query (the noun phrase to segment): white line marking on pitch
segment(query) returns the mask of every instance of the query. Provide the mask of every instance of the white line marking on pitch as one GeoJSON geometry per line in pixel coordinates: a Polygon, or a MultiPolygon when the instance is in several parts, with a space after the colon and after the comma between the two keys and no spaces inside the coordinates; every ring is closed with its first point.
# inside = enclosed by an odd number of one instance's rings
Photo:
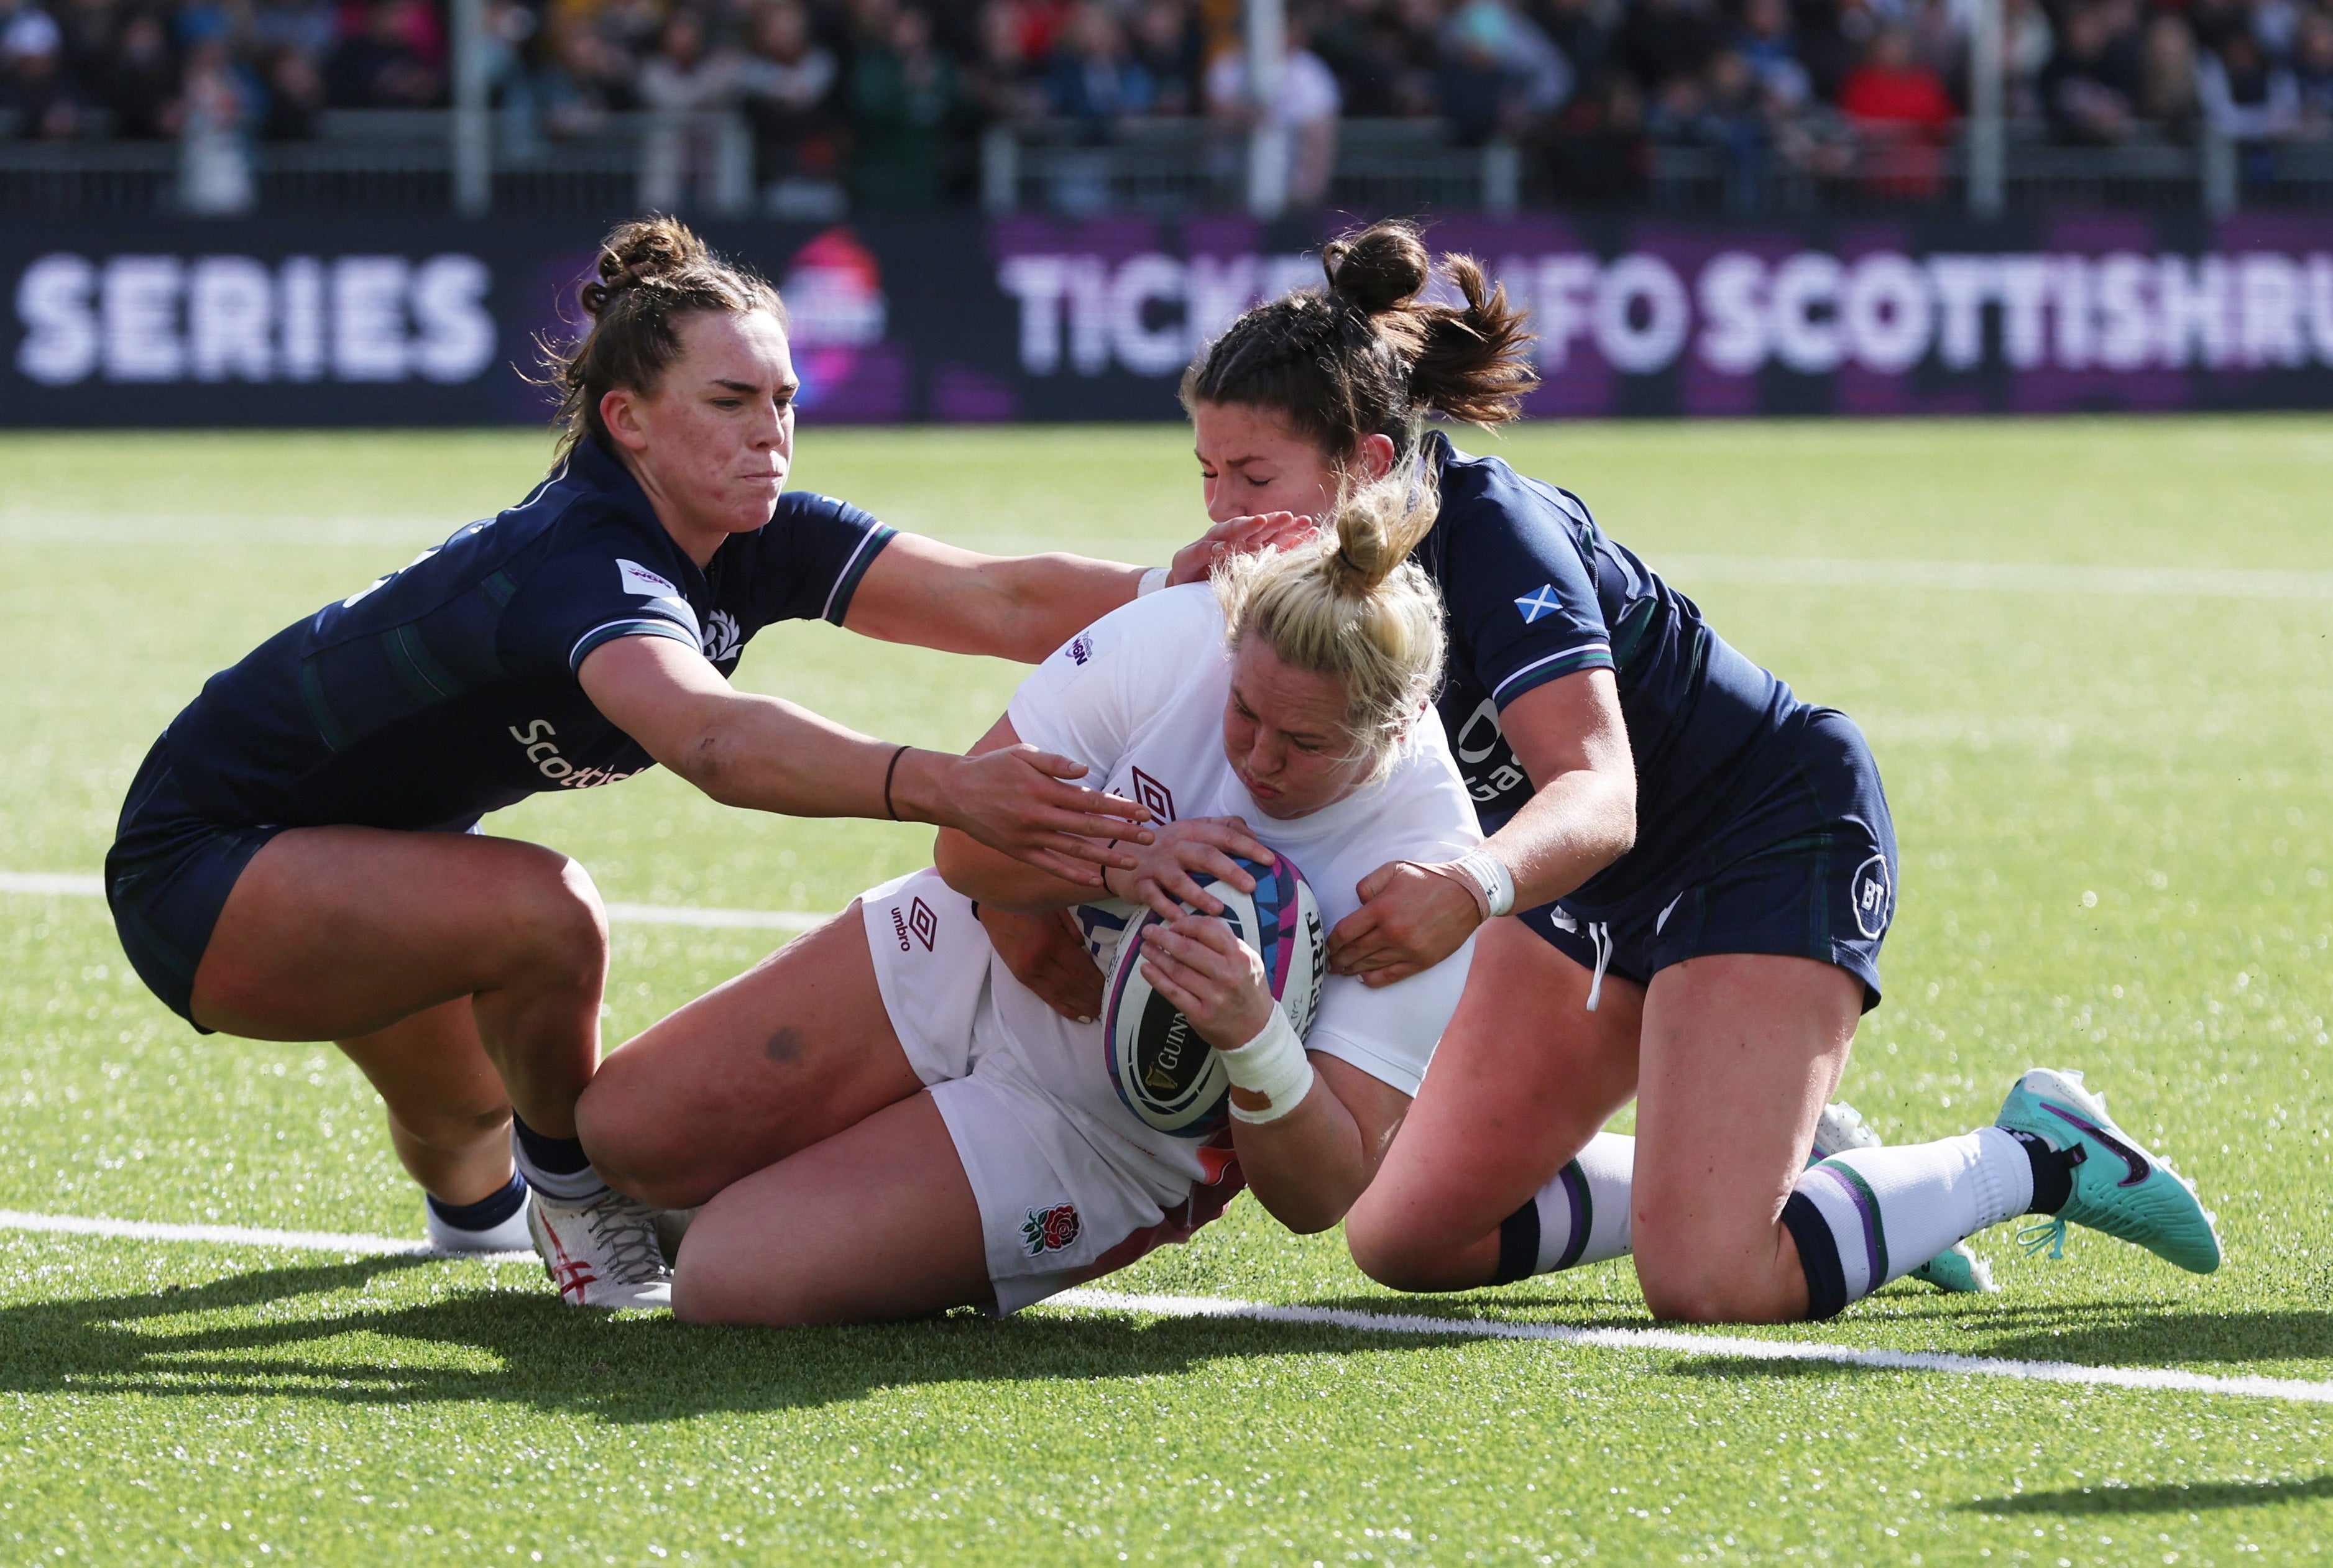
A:
{"type": "Polygon", "coordinates": [[[1473,1317],[1461,1318],[1272,1305],[1205,1296],[1148,1296],[1079,1288],[1055,1296],[1043,1304],[1076,1309],[1183,1318],[1224,1318],[1407,1334],[1545,1341],[1604,1349],[1669,1352],[1685,1355],[1837,1364],[1877,1370],[1924,1372],[2145,1391],[2235,1395],[2333,1404],[2333,1383],[2252,1376],[2223,1377],[2154,1368],[2103,1366],[1861,1348],[1649,1329],[1597,1329],[1473,1317]]]}
{"type": "Polygon", "coordinates": [[[1666,578],[1678,583],[1721,582],[1799,587],[2047,593],[2056,595],[2152,596],[2182,598],[2333,599],[2333,573],[2268,569],[2119,567],[1827,558],[1774,558],[1722,555],[1654,555],[1649,561],[1666,578]]]}
{"type": "MultiPolygon", "coordinates": [[[[438,1253],[426,1239],[226,1226],[116,1220],[0,1209],[0,1229],[150,1241],[206,1243],[350,1254],[455,1256],[438,1253]]],[[[490,1258],[533,1260],[532,1251],[473,1255],[490,1258]]]]}
{"type": "MultiPolygon", "coordinates": [[[[2254,1376],[2223,1377],[2154,1368],[2101,1366],[1872,1349],[1650,1329],[1583,1328],[1560,1324],[1264,1304],[1232,1298],[1128,1294],[1077,1288],[1040,1304],[1051,1308],[1186,1319],[1227,1319],[1393,1334],[1551,1342],[1583,1347],[1791,1362],[1816,1362],[1887,1371],[1923,1372],[2149,1391],[2203,1393],[2333,1404],[2333,1383],[2254,1376]]],[[[0,1210],[0,1229],[162,1242],[187,1242],[337,1253],[403,1256],[432,1253],[427,1241],[368,1235],[118,1220],[0,1210]]],[[[485,1255],[502,1260],[533,1260],[531,1252],[485,1255]]]]}
{"type": "MultiPolygon", "coordinates": [[[[668,924],[703,927],[773,929],[798,932],[806,932],[831,919],[830,915],[798,911],[763,911],[660,905],[618,902],[606,904],[610,920],[619,923],[668,924]]],[[[89,874],[20,873],[0,872],[0,894],[58,896],[103,896],[102,877],[89,874]]]]}

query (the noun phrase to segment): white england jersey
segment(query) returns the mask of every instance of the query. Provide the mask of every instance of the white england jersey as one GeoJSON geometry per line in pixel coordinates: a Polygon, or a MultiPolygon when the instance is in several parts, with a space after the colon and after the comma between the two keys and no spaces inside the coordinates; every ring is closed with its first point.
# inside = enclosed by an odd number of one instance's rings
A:
{"type": "MultiPolygon", "coordinates": [[[[1148,806],[1162,821],[1238,816],[1261,842],[1290,858],[1312,885],[1330,929],[1360,906],[1356,884],[1388,861],[1449,862],[1482,842],[1473,806],[1433,712],[1421,712],[1386,778],[1321,810],[1292,820],[1267,817],[1240,782],[1224,751],[1223,724],[1233,670],[1222,609],[1209,586],[1193,585],[1157,592],[1114,611],[1051,655],[1021,685],[1007,712],[1022,741],[1085,763],[1092,771],[1082,781],[1148,806]]],[[[991,967],[992,999],[1003,1034],[996,1046],[1032,1082],[1095,1130],[1137,1143],[1186,1181],[1198,1170],[1191,1141],[1151,1130],[1121,1105],[1112,1084],[1099,1024],[1080,1026],[1056,1014],[995,961],[991,967]]],[[[1307,1047],[1346,1061],[1405,1094],[1415,1095],[1463,990],[1474,947],[1472,942],[1430,970],[1374,991],[1352,977],[1329,977],[1307,1047]]],[[[1131,909],[1115,898],[1075,911],[1105,969],[1131,909]]]]}

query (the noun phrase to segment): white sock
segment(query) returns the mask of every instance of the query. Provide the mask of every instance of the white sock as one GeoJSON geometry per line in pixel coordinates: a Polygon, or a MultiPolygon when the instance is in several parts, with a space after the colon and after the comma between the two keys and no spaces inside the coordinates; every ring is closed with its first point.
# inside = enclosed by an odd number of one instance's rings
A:
{"type": "Polygon", "coordinates": [[[1583,1151],[1501,1227],[1501,1261],[1493,1283],[1498,1284],[1623,1256],[1630,1252],[1634,1137],[1599,1133],[1583,1151]]]}
{"type": "Polygon", "coordinates": [[[1810,1285],[1810,1316],[1828,1317],[1973,1234],[2027,1211],[2033,1198],[2032,1164],[2023,1146],[1999,1127],[1984,1127],[1968,1134],[1929,1143],[1846,1151],[1810,1167],[1800,1178],[1782,1215],[1797,1243],[1810,1285]]]}

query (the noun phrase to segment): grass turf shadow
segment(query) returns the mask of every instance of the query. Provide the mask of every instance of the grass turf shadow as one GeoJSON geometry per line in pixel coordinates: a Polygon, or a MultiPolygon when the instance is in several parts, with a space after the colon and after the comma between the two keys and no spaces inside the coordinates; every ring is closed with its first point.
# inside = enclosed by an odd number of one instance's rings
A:
{"type": "Polygon", "coordinates": [[[1955,1512],[1996,1515],[2116,1515],[2198,1512],[2203,1510],[2261,1506],[2333,1497],[2333,1474],[2306,1478],[2127,1487],[2109,1486],[2021,1493],[1996,1498],[1982,1498],[1956,1506],[1955,1512]]]}
{"type": "Polygon", "coordinates": [[[273,1397],[354,1405],[504,1402],[632,1424],[709,1413],[814,1407],[857,1399],[881,1388],[975,1381],[1058,1381],[1177,1373],[1212,1361],[1263,1355],[1334,1354],[1387,1347],[1387,1336],[1364,1331],[1237,1320],[1163,1319],[1137,1326],[1110,1318],[1036,1316],[1000,1323],[967,1313],[909,1324],[806,1329],[752,1329],[685,1324],[667,1315],[580,1314],[545,1292],[466,1289],[422,1302],[366,1299],[371,1282],[437,1262],[426,1257],[385,1257],[237,1273],[199,1286],[35,1303],[0,1309],[0,1392],[273,1397]],[[271,1306],[265,1321],[202,1322],[203,1317],[271,1306]],[[463,1357],[481,1353],[491,1367],[448,1367],[433,1346],[463,1357]],[[314,1297],[312,1312],[281,1309],[314,1297]]]}
{"type": "MultiPolygon", "coordinates": [[[[1997,1296],[1935,1295],[1925,1299],[1892,1300],[1885,1325],[1954,1328],[1963,1332],[1946,1343],[1859,1345],[1848,1338],[1831,1339],[1821,1324],[1790,1324],[1794,1340],[1818,1335],[1845,1349],[1902,1350],[1991,1359],[2066,1362],[2087,1366],[2193,1367],[2201,1364],[2254,1368],[2301,1362],[2294,1375],[2323,1377],[2333,1353],[2333,1312],[2302,1308],[2208,1312],[2178,1310],[2184,1304],[2169,1298],[2114,1298],[2036,1303],[2005,1302],[1997,1296]]],[[[1304,1305],[1317,1307],[1462,1321],[1481,1318],[1510,1323],[1540,1322],[1579,1330],[1674,1328],[1693,1334],[1694,1325],[1660,1324],[1643,1312],[1581,1311],[1582,1306],[1605,1306],[1557,1295],[1521,1296],[1486,1291],[1426,1297],[1347,1296],[1314,1299],[1304,1305]]],[[[1748,1356],[1716,1355],[1682,1360],[1675,1374],[1707,1378],[1832,1375],[1887,1370],[1843,1362],[1771,1360],[1748,1356]]],[[[1712,1324],[1713,1336],[1741,1331],[1712,1324]]]]}

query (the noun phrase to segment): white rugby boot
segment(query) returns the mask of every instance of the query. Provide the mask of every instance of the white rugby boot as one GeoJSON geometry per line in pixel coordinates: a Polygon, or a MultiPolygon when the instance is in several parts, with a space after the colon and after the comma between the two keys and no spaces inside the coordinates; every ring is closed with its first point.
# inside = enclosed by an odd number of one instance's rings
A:
{"type": "Polygon", "coordinates": [[[669,1308],[673,1281],[658,1238],[658,1210],[609,1188],[592,1198],[570,1203],[532,1193],[525,1213],[533,1248],[563,1300],[572,1305],[608,1308],[669,1308]]]}
{"type": "MultiPolygon", "coordinates": [[[[1947,1294],[1998,1294],[1988,1260],[1975,1254],[1965,1241],[1961,1241],[1906,1274],[1947,1294]]],[[[1848,1150],[1883,1147],[1884,1141],[1851,1106],[1839,1103],[1826,1105],[1819,1120],[1809,1165],[1848,1150]]]]}

